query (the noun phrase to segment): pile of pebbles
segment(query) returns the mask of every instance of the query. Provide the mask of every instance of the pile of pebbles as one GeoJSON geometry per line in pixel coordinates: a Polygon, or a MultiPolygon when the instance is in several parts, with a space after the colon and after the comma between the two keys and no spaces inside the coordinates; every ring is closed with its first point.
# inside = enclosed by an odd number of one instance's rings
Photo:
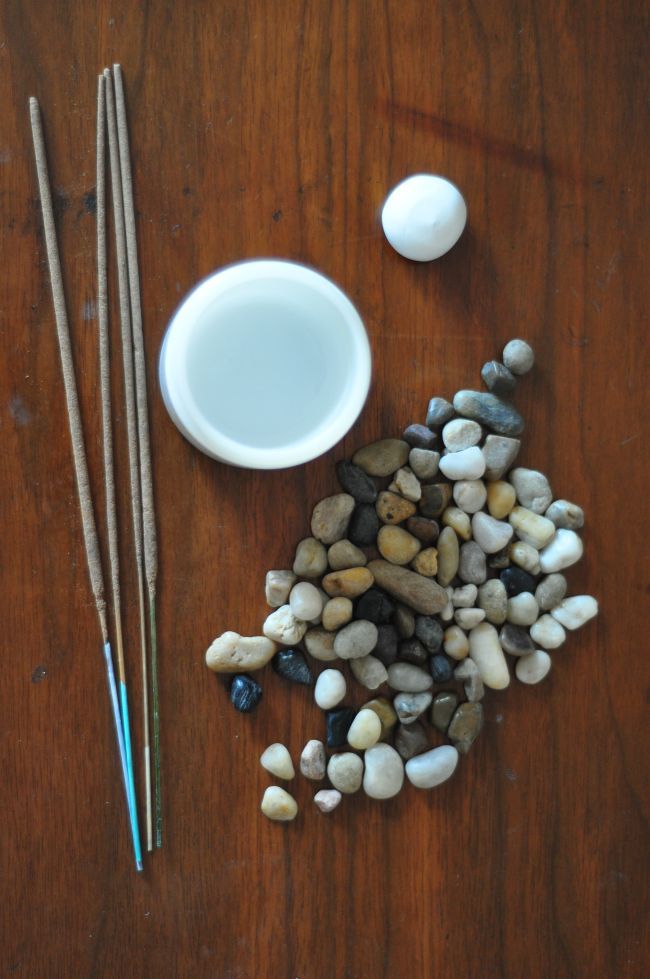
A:
{"type": "MultiPolygon", "coordinates": [[[[550,671],[553,653],[571,632],[598,614],[597,600],[584,594],[568,597],[565,571],[582,557],[583,509],[566,499],[555,499],[547,477],[539,471],[515,466],[525,422],[510,402],[519,376],[533,367],[534,353],[525,341],[515,338],[503,350],[503,361],[484,364],[481,374],[488,391],[459,390],[451,402],[436,396],[429,403],[425,424],[410,424],[399,438],[386,438],[365,446],[336,466],[341,492],[321,500],[313,509],[310,535],[298,543],[291,569],[268,571],[265,597],[272,609],[259,636],[247,637],[228,631],[215,640],[206,653],[206,663],[215,672],[235,673],[230,689],[232,704],[241,711],[253,710],[262,697],[262,687],[250,674],[270,662],[285,680],[314,687],[314,701],[325,713],[325,739],[307,741],[298,764],[303,777],[330,785],[317,791],[313,801],[322,812],[331,812],[345,795],[361,790],[374,799],[392,798],[401,790],[405,776],[415,787],[430,789],[449,779],[482,730],[484,689],[504,690],[514,676],[523,684],[538,684],[550,671]],[[352,680],[367,692],[369,699],[358,708],[345,703],[352,680]]],[[[261,810],[272,820],[292,820],[298,805],[285,789],[273,784],[265,791],[261,810]]],[[[276,742],[261,757],[261,765],[279,780],[293,779],[296,771],[286,746],[276,742]]]]}

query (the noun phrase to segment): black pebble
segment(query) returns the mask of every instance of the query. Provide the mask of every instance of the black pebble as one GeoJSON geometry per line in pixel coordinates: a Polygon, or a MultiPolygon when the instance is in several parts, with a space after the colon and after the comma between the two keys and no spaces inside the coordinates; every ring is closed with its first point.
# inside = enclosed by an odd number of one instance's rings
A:
{"type": "Polygon", "coordinates": [[[529,592],[534,593],[536,586],[536,582],[532,575],[522,569],[515,567],[509,567],[502,571],[500,575],[500,579],[505,586],[508,597],[512,597],[523,592],[529,592]]]}
{"type": "Polygon", "coordinates": [[[300,651],[292,649],[286,649],[278,652],[273,660],[273,667],[279,675],[288,680],[305,685],[314,685],[314,678],[304,656],[300,651]]]}
{"type": "Polygon", "coordinates": [[[399,655],[401,660],[420,666],[426,664],[427,658],[427,651],[422,643],[416,638],[410,638],[401,642],[399,648],[399,655]]]}
{"type": "Polygon", "coordinates": [[[398,656],[398,649],[399,637],[396,628],[390,624],[381,624],[377,626],[378,632],[378,640],[375,647],[372,651],[372,655],[379,659],[385,666],[389,666],[397,660],[398,656]]]}
{"type": "Polygon", "coordinates": [[[418,615],[415,621],[415,635],[422,643],[430,654],[439,652],[443,637],[443,628],[438,620],[428,616],[418,615]]]}
{"type": "Polygon", "coordinates": [[[413,447],[425,449],[432,449],[436,445],[437,439],[437,435],[424,425],[418,424],[410,424],[404,431],[402,436],[403,440],[413,447]]]}
{"type": "Polygon", "coordinates": [[[453,668],[449,659],[445,656],[440,654],[432,656],[429,664],[430,672],[435,683],[440,684],[449,682],[453,677],[453,668]]]}
{"type": "Polygon", "coordinates": [[[253,711],[262,698],[262,688],[254,679],[247,675],[243,674],[237,674],[232,681],[230,691],[230,698],[233,705],[239,712],[248,713],[253,711]]]}
{"type": "Polygon", "coordinates": [[[389,623],[395,611],[395,603],[390,599],[386,593],[377,588],[372,587],[359,598],[356,604],[354,619],[366,619],[378,625],[389,623]]]}
{"type": "Polygon", "coordinates": [[[481,376],[488,390],[499,397],[507,397],[513,394],[516,387],[516,378],[508,368],[500,362],[494,360],[485,363],[482,368],[481,372],[481,376]]]}
{"type": "Polygon", "coordinates": [[[510,654],[520,656],[529,654],[535,651],[535,644],[527,629],[521,626],[515,625],[511,623],[507,623],[500,629],[499,638],[504,651],[510,654]]]}
{"type": "Polygon", "coordinates": [[[327,746],[331,748],[339,747],[346,744],[348,732],[357,712],[352,708],[343,707],[334,709],[326,712],[326,736],[327,746]]]}
{"type": "Polygon", "coordinates": [[[377,497],[377,489],[371,478],[359,467],[348,461],[342,459],[336,466],[338,480],[343,490],[352,496],[360,503],[374,503],[377,497]]]}
{"type": "Polygon", "coordinates": [[[348,539],[357,546],[369,546],[375,544],[379,528],[379,518],[373,504],[367,503],[359,503],[356,507],[352,514],[348,529],[348,539]]]}

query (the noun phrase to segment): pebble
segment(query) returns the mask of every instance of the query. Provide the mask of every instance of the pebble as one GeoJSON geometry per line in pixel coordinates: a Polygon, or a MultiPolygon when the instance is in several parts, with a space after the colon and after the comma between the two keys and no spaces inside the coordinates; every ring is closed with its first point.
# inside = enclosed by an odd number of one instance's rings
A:
{"type": "Polygon", "coordinates": [[[534,352],[531,346],[524,340],[520,338],[516,338],[509,341],[505,346],[503,352],[503,364],[515,375],[522,375],[528,372],[533,367],[535,360],[534,352]]]}
{"type": "Polygon", "coordinates": [[[476,445],[457,452],[452,452],[441,457],[439,465],[440,471],[448,478],[452,480],[476,480],[481,478],[485,472],[486,462],[482,450],[476,445]]]}
{"type": "Polygon", "coordinates": [[[351,752],[344,752],[331,756],[327,768],[327,775],[333,787],[343,794],[353,794],[360,789],[363,777],[363,761],[359,756],[351,752]]]}
{"type": "Polygon", "coordinates": [[[404,765],[397,751],[388,744],[379,744],[370,748],[365,754],[365,771],[363,779],[363,787],[366,794],[371,798],[381,800],[391,798],[399,793],[402,787],[404,778],[404,765]]]}
{"type": "Polygon", "coordinates": [[[458,764],[459,756],[457,748],[451,745],[442,745],[410,759],[405,763],[405,771],[408,779],[415,787],[423,789],[431,789],[447,781],[454,773],[458,764]]]}
{"type": "Polygon", "coordinates": [[[540,566],[543,573],[547,574],[560,571],[576,563],[583,555],[583,544],[581,539],[574,531],[560,528],[555,533],[555,538],[540,552],[540,566]]]}
{"type": "Polygon", "coordinates": [[[388,676],[386,667],[380,659],[373,655],[367,655],[363,657],[350,660],[351,671],[358,682],[363,686],[370,690],[375,690],[387,682],[388,676]]]}
{"type": "Polygon", "coordinates": [[[539,607],[534,595],[529,592],[522,592],[508,600],[507,621],[515,625],[522,626],[530,626],[536,621],[539,615],[539,607]]]}
{"type": "Polygon", "coordinates": [[[332,661],[338,658],[334,650],[334,644],[335,634],[327,631],[323,628],[314,628],[309,630],[305,633],[304,640],[305,646],[309,654],[315,659],[322,661],[332,661]]]}
{"type": "Polygon", "coordinates": [[[431,722],[436,729],[445,735],[458,704],[459,698],[455,692],[451,691],[442,691],[434,696],[431,711],[431,722]]]}
{"type": "Polygon", "coordinates": [[[373,587],[358,599],[355,611],[355,618],[360,618],[367,619],[377,624],[386,624],[390,622],[395,611],[395,603],[380,589],[373,587]]]}
{"type": "Polygon", "coordinates": [[[294,819],[298,812],[298,806],[296,800],[287,792],[282,788],[278,786],[268,786],[264,793],[261,804],[261,811],[268,818],[274,821],[290,821],[294,819]]]}
{"type": "Polygon", "coordinates": [[[348,526],[348,538],[353,545],[360,547],[373,545],[375,541],[379,527],[379,518],[374,504],[358,504],[353,513],[348,526]]]}
{"type": "Polygon", "coordinates": [[[442,439],[447,449],[451,452],[457,452],[478,445],[483,435],[481,427],[477,422],[461,418],[456,418],[446,423],[442,431],[442,439]]]}
{"type": "Polygon", "coordinates": [[[531,685],[538,683],[546,677],[551,668],[551,658],[547,652],[543,650],[535,650],[533,653],[519,658],[516,663],[515,668],[515,672],[518,680],[523,683],[531,685]]]}
{"type": "Polygon", "coordinates": [[[446,623],[453,620],[454,612],[454,608],[451,599],[453,592],[453,588],[448,585],[445,589],[447,600],[444,608],[440,611],[439,616],[441,622],[446,623]]]}
{"type": "Polygon", "coordinates": [[[464,692],[469,702],[473,703],[482,700],[484,696],[484,685],[478,668],[473,660],[468,657],[454,670],[454,679],[463,682],[464,692]]]}
{"type": "Polygon", "coordinates": [[[451,403],[445,399],[440,397],[434,397],[429,402],[426,419],[426,426],[434,429],[442,427],[453,416],[453,407],[451,403]]]}
{"type": "Polygon", "coordinates": [[[327,711],[326,716],[326,742],[328,747],[333,748],[339,747],[345,744],[347,740],[347,734],[357,712],[352,708],[346,707],[342,707],[327,711]]]}
{"type": "Polygon", "coordinates": [[[399,720],[392,704],[388,699],[382,697],[380,698],[375,698],[361,706],[367,708],[372,709],[378,716],[382,726],[382,738],[386,737],[399,720]]]}
{"type": "Polygon", "coordinates": [[[339,482],[344,491],[349,494],[359,503],[374,503],[377,496],[377,488],[372,480],[363,469],[347,460],[342,460],[337,463],[336,470],[339,482]]]}
{"type": "Polygon", "coordinates": [[[410,449],[409,445],[406,441],[395,439],[383,439],[362,447],[355,453],[352,460],[353,464],[361,468],[367,475],[381,477],[389,476],[406,463],[410,449]]]}
{"type": "Polygon", "coordinates": [[[445,656],[441,654],[430,656],[429,668],[434,684],[439,685],[449,682],[453,676],[453,667],[449,659],[445,656]]]}
{"type": "Polygon", "coordinates": [[[478,589],[476,585],[470,583],[454,589],[452,593],[452,603],[455,608],[470,608],[474,606],[478,595],[478,589]]]}
{"type": "Polygon", "coordinates": [[[377,626],[369,621],[360,619],[350,623],[338,632],[334,641],[334,650],[341,659],[355,659],[370,654],[377,644],[378,634],[377,626]]]}
{"type": "Polygon", "coordinates": [[[513,406],[490,393],[462,390],[454,396],[453,405],[457,414],[483,424],[497,434],[510,437],[517,437],[524,430],[524,422],[521,416],[513,406]]]}
{"type": "Polygon", "coordinates": [[[312,583],[302,581],[296,584],[292,589],[289,600],[289,606],[293,615],[298,619],[309,622],[320,617],[323,609],[323,599],[320,592],[312,583]]]}
{"type": "Polygon", "coordinates": [[[342,798],[342,794],[337,789],[324,789],[318,791],[314,797],[314,803],[320,811],[327,814],[333,811],[339,804],[342,798]]]}
{"type": "Polygon", "coordinates": [[[383,560],[374,560],[369,563],[368,567],[378,586],[384,589],[393,597],[407,605],[417,612],[425,614],[434,614],[440,611],[447,603],[447,595],[443,588],[434,580],[421,576],[415,572],[383,560]]]}
{"type": "Polygon", "coordinates": [[[559,573],[553,573],[542,578],[535,591],[535,597],[541,610],[548,611],[558,605],[566,595],[568,585],[565,577],[559,573]]]}
{"type": "Polygon", "coordinates": [[[380,624],[378,627],[378,639],[372,654],[382,662],[386,666],[395,661],[398,656],[398,648],[399,636],[396,628],[391,624],[380,624]]]}
{"type": "Polygon", "coordinates": [[[314,508],[311,520],[311,535],[327,546],[345,537],[351,515],[356,505],[354,497],[346,493],[341,493],[322,499],[314,508]]]}
{"type": "Polygon", "coordinates": [[[239,711],[243,713],[247,713],[252,712],[261,700],[263,691],[261,686],[252,678],[244,674],[238,674],[233,677],[230,689],[230,697],[232,705],[239,711]]]}
{"type": "Polygon", "coordinates": [[[405,639],[410,638],[414,635],[415,627],[415,615],[412,609],[402,604],[398,604],[396,610],[394,617],[394,624],[400,636],[405,639]]]}
{"type": "Polygon", "coordinates": [[[388,683],[391,688],[402,693],[420,693],[429,690],[433,683],[432,676],[420,667],[410,663],[401,662],[397,662],[388,667],[388,683]]]}
{"type": "Polygon", "coordinates": [[[392,702],[397,716],[402,724],[409,724],[416,720],[430,705],[432,701],[432,695],[430,692],[414,693],[409,693],[399,692],[392,702]]]}
{"type": "MultiPolygon", "coordinates": [[[[470,517],[466,511],[456,506],[449,506],[442,515],[442,522],[444,526],[451,527],[462,540],[467,541],[471,539],[471,522],[470,517]]],[[[456,482],[455,486],[462,485],[462,484],[456,482]]]]}
{"type": "Polygon", "coordinates": [[[413,637],[401,642],[399,648],[399,659],[418,666],[425,666],[429,654],[426,649],[419,639],[413,637]]]}
{"type": "Polygon", "coordinates": [[[530,629],[530,636],[534,643],[546,650],[555,649],[562,645],[566,638],[566,633],[563,626],[554,618],[549,614],[543,614],[530,629]]]}
{"type": "Polygon", "coordinates": [[[378,742],[381,736],[381,723],[376,713],[369,708],[359,710],[348,732],[348,742],[351,747],[357,750],[365,750],[378,742]]]}
{"type": "Polygon", "coordinates": [[[485,483],[481,480],[460,480],[455,483],[453,489],[453,497],[459,509],[469,514],[475,514],[485,505],[487,494],[485,483]]]}
{"type": "Polygon", "coordinates": [[[325,777],[326,771],[326,755],[324,746],[322,741],[315,739],[310,739],[303,749],[300,759],[300,771],[303,776],[314,781],[320,781],[325,777]]]}
{"type": "Polygon", "coordinates": [[[278,743],[273,743],[265,749],[260,758],[260,763],[263,768],[276,777],[286,780],[290,780],[294,778],[295,774],[294,766],[288,750],[285,745],[278,743]]]}
{"type": "Polygon", "coordinates": [[[411,448],[408,459],[409,465],[414,474],[421,480],[428,480],[434,478],[438,472],[439,466],[440,454],[432,450],[417,448],[411,448]]]}
{"type": "Polygon", "coordinates": [[[469,654],[469,641],[465,632],[459,625],[452,625],[444,633],[443,646],[445,653],[453,659],[458,661],[463,659],[469,654]]]}
{"type": "Polygon", "coordinates": [[[508,549],[508,554],[511,562],[515,564],[532,575],[536,575],[540,574],[539,554],[538,550],[525,542],[519,540],[513,542],[508,549]]]}
{"type": "Polygon", "coordinates": [[[505,587],[507,594],[509,598],[524,592],[534,592],[535,588],[535,580],[532,575],[520,568],[516,567],[510,567],[503,570],[500,575],[500,579],[505,587]]]}
{"type": "Polygon", "coordinates": [[[298,650],[289,648],[291,649],[280,650],[275,656],[273,660],[273,666],[276,672],[285,679],[304,685],[314,685],[314,680],[313,675],[308,665],[302,652],[298,650]]]}
{"type": "Polygon", "coordinates": [[[422,516],[429,518],[439,518],[446,508],[451,498],[452,491],[449,483],[437,483],[422,485],[422,495],[419,504],[419,509],[422,516]]]}
{"type": "Polygon", "coordinates": [[[509,548],[507,547],[503,549],[487,556],[487,563],[489,568],[491,569],[500,571],[510,566],[509,548]]]}
{"type": "Polygon", "coordinates": [[[470,656],[478,668],[483,683],[492,689],[500,690],[508,687],[510,680],[509,670],[499,638],[497,631],[491,623],[483,622],[469,632],[470,656]]]}
{"type": "Polygon", "coordinates": [[[408,725],[399,724],[395,736],[395,747],[403,760],[407,761],[417,755],[425,751],[429,748],[429,740],[426,732],[423,726],[420,722],[416,721],[408,725]]]}
{"type": "Polygon", "coordinates": [[[466,702],[459,705],[455,712],[447,732],[448,736],[454,743],[459,753],[466,755],[478,736],[483,726],[483,708],[480,702],[466,702]]]}
{"type": "Polygon", "coordinates": [[[283,645],[291,645],[299,643],[302,639],[308,627],[307,623],[296,618],[288,604],[282,606],[270,614],[265,621],[263,627],[264,636],[283,645]]]}
{"type": "Polygon", "coordinates": [[[344,676],[338,669],[326,669],[317,678],[314,691],[314,699],[317,705],[324,710],[328,710],[336,706],[344,699],[347,689],[347,684],[344,676]]]}
{"type": "Polygon", "coordinates": [[[412,502],[391,491],[382,491],[378,496],[376,507],[376,513],[380,521],[385,524],[399,524],[416,513],[416,505],[412,502]]]}
{"type": "Polygon", "coordinates": [[[552,521],[557,528],[575,530],[581,529],[584,525],[584,511],[576,504],[562,499],[553,502],[545,512],[545,516],[552,521]]]}
{"type": "Polygon", "coordinates": [[[326,570],[328,565],[327,556],[327,551],[324,545],[313,537],[309,537],[300,541],[296,549],[293,566],[293,570],[296,576],[303,578],[314,578],[323,574],[326,570]]]}
{"type": "Polygon", "coordinates": [[[486,616],[485,610],[476,607],[455,609],[454,620],[458,626],[465,630],[470,630],[475,627],[480,623],[485,620],[486,616]]]}
{"type": "Polygon", "coordinates": [[[418,515],[408,517],[406,524],[406,529],[424,544],[433,544],[438,540],[439,534],[439,525],[435,520],[418,515]]]}
{"type": "Polygon", "coordinates": [[[429,653],[437,653],[441,646],[443,637],[443,628],[437,620],[428,616],[418,615],[415,620],[415,635],[429,653]]]}
{"type": "Polygon", "coordinates": [[[411,424],[403,431],[403,439],[412,447],[430,450],[434,447],[437,441],[437,435],[426,426],[419,424],[411,424]]]}
{"type": "Polygon", "coordinates": [[[411,563],[412,569],[421,575],[432,578],[436,576],[438,569],[438,552],[436,548],[429,547],[424,549],[419,552],[411,563]]]}
{"type": "Polygon", "coordinates": [[[296,574],[288,570],[271,570],[267,572],[265,582],[265,597],[268,605],[275,608],[279,607],[287,602],[290,591],[297,579],[296,574]]]}
{"type": "Polygon", "coordinates": [[[481,370],[481,376],[486,386],[490,392],[497,396],[506,398],[510,396],[514,393],[516,386],[516,379],[511,371],[503,364],[496,360],[492,360],[484,364],[481,370]]]}
{"type": "Polygon", "coordinates": [[[421,549],[421,542],[402,527],[385,525],[380,529],[377,539],[377,546],[382,557],[394,564],[403,565],[409,564],[421,549]]]}
{"type": "Polygon", "coordinates": [[[598,614],[598,602],[594,597],[587,595],[580,595],[567,598],[551,610],[551,616],[567,629],[572,630],[579,628],[598,614]]]}
{"type": "Polygon", "coordinates": [[[547,477],[542,472],[522,467],[511,469],[509,479],[515,490],[520,504],[536,514],[543,514],[553,499],[552,491],[547,477]]]}
{"type": "Polygon", "coordinates": [[[509,515],[509,520],[519,538],[539,550],[546,546],[556,533],[555,525],[545,517],[521,506],[515,506],[509,515]]]}
{"type": "Polygon", "coordinates": [[[510,524],[495,518],[484,512],[476,512],[472,518],[472,531],[474,539],[486,554],[494,554],[506,547],[513,536],[513,528],[510,524]]]}
{"type": "Polygon", "coordinates": [[[367,558],[363,551],[349,540],[343,539],[331,545],[327,552],[327,562],[332,571],[348,569],[352,567],[365,566],[367,563],[367,558]]]}
{"type": "Polygon", "coordinates": [[[340,597],[331,598],[325,605],[322,612],[322,626],[329,631],[335,631],[346,624],[351,621],[354,609],[352,601],[348,597],[338,596],[340,597]]]}
{"type": "Polygon", "coordinates": [[[407,467],[403,467],[398,470],[394,477],[389,489],[398,493],[407,499],[413,502],[419,501],[422,492],[420,483],[417,477],[411,469],[407,467]]]}
{"type": "Polygon", "coordinates": [[[460,557],[460,552],[458,538],[453,528],[448,526],[441,531],[438,541],[438,566],[437,579],[440,585],[444,587],[448,586],[456,576],[458,572],[460,557]]]}
{"type": "Polygon", "coordinates": [[[372,572],[366,567],[356,567],[328,573],[322,580],[322,587],[330,597],[346,597],[352,599],[359,597],[373,585],[374,579],[372,572]]]}
{"type": "Polygon", "coordinates": [[[505,585],[498,579],[490,579],[479,587],[478,592],[477,605],[485,611],[487,620],[493,624],[499,625],[506,621],[507,613],[507,603],[508,597],[505,585]]]}
{"type": "Polygon", "coordinates": [[[518,656],[527,655],[535,650],[535,645],[527,630],[521,626],[510,623],[506,623],[500,631],[499,637],[503,650],[511,655],[518,656]]]}
{"type": "Polygon", "coordinates": [[[485,581],[487,575],[486,560],[485,553],[477,542],[472,541],[461,544],[460,550],[458,575],[463,582],[479,585],[485,581]]]}
{"type": "Polygon", "coordinates": [[[516,503],[516,493],[514,487],[508,482],[501,480],[496,480],[487,484],[487,503],[489,514],[496,519],[501,520],[509,515],[516,503]]]}
{"type": "Polygon", "coordinates": [[[234,673],[243,670],[253,671],[260,669],[268,663],[276,652],[277,646],[272,640],[264,636],[244,637],[233,631],[227,631],[213,641],[205,655],[206,665],[215,672],[234,673]]]}
{"type": "Polygon", "coordinates": [[[485,477],[490,481],[498,480],[509,471],[519,452],[521,440],[504,436],[489,434],[486,439],[482,448],[486,463],[485,477]]]}

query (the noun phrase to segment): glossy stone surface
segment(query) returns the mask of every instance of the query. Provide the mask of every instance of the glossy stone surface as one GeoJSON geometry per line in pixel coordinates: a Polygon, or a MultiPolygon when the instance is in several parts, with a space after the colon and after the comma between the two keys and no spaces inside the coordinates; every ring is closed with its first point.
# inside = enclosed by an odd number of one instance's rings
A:
{"type": "Polygon", "coordinates": [[[252,678],[244,674],[238,674],[233,677],[230,689],[230,696],[231,702],[236,709],[243,713],[248,713],[254,710],[259,703],[262,697],[262,687],[252,678]]]}
{"type": "Polygon", "coordinates": [[[303,653],[298,650],[290,648],[291,649],[280,650],[273,659],[272,664],[276,672],[285,679],[304,685],[314,685],[314,677],[303,653]]]}

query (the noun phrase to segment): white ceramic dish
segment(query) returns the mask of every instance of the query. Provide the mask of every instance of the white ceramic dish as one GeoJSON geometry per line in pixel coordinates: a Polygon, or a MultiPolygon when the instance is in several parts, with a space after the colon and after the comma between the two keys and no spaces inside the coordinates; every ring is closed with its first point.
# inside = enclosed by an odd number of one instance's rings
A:
{"type": "Polygon", "coordinates": [[[261,259],[243,262],[218,271],[198,284],[177,309],[167,329],[160,356],[159,375],[164,402],[177,427],[195,446],[216,459],[246,468],[277,469],[305,463],[333,447],[351,427],[365,403],[371,379],[371,355],[367,335],[360,317],[350,300],[333,282],[310,268],[287,261],[261,259]]]}

